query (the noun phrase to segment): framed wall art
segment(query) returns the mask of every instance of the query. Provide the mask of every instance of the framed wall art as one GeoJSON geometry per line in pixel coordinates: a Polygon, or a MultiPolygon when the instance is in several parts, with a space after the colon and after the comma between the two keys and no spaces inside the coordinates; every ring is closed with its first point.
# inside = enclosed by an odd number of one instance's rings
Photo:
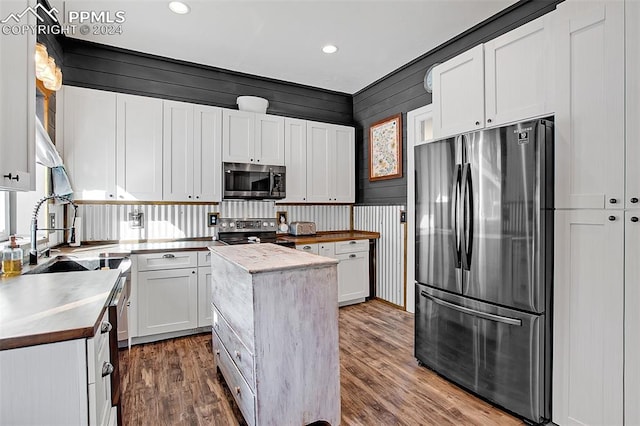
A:
{"type": "Polygon", "coordinates": [[[369,180],[372,181],[390,179],[402,177],[402,114],[398,114],[379,121],[371,125],[369,132],[369,180]]]}

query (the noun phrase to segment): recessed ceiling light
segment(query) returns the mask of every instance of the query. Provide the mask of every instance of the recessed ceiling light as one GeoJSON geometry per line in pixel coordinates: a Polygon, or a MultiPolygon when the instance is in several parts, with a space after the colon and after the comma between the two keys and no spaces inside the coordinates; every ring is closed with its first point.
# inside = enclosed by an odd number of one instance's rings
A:
{"type": "Polygon", "coordinates": [[[330,45],[325,45],[322,49],[323,52],[329,54],[331,54],[337,52],[338,48],[334,45],[332,45],[328,44],[330,45]]]}
{"type": "Polygon", "coordinates": [[[190,9],[190,7],[186,4],[182,2],[178,1],[173,1],[169,3],[169,7],[172,12],[179,14],[184,14],[189,13],[190,9]]]}

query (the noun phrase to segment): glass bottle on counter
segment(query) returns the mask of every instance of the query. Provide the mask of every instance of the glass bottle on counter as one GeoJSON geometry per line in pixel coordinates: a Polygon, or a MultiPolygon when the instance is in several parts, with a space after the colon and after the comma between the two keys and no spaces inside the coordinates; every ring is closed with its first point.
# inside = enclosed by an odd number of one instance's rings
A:
{"type": "Polygon", "coordinates": [[[4,276],[8,277],[17,276],[22,273],[22,269],[23,251],[17,244],[15,235],[11,236],[10,245],[6,247],[2,252],[2,269],[4,276]]]}

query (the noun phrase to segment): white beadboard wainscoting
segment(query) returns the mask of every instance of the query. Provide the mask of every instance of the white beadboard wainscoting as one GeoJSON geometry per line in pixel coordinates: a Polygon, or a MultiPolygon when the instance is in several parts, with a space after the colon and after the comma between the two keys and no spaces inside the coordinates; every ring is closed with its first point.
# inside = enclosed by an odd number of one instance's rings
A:
{"type": "Polygon", "coordinates": [[[401,211],[405,211],[405,206],[399,205],[391,206],[354,206],[354,229],[358,230],[380,232],[380,238],[377,243],[376,284],[376,296],[382,299],[400,306],[404,306],[404,259],[405,255],[404,232],[404,224],[400,222],[401,211]]]}
{"type": "Polygon", "coordinates": [[[82,217],[80,234],[83,241],[140,240],[169,239],[208,237],[213,236],[213,228],[207,227],[207,213],[218,212],[222,218],[249,218],[276,217],[276,211],[288,211],[288,221],[315,221],[319,231],[347,230],[350,226],[350,206],[346,205],[333,206],[329,205],[296,206],[290,205],[277,205],[273,202],[265,201],[225,201],[217,205],[213,204],[207,205],[180,204],[164,205],[148,205],[81,204],[78,210],[78,216],[82,217]],[[131,229],[128,219],[129,213],[140,212],[144,214],[144,227],[139,229],[131,229]]]}

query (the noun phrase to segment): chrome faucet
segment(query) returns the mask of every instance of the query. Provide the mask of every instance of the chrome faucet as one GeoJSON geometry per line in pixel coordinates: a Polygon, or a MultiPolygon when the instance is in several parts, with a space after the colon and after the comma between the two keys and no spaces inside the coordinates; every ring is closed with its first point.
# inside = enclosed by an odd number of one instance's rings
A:
{"type": "MultiPolygon", "coordinates": [[[[66,230],[70,231],[68,242],[71,243],[75,242],[75,224],[78,206],[67,196],[55,194],[53,195],[44,197],[37,202],[34,208],[31,223],[31,246],[29,254],[29,265],[36,265],[39,254],[37,248],[37,230],[55,231],[66,230]],[[67,228],[38,228],[37,219],[39,210],[44,202],[52,199],[56,199],[60,201],[69,203],[74,209],[74,214],[71,227],[67,228]]],[[[46,248],[43,252],[48,252],[50,248],[46,248]]]]}

